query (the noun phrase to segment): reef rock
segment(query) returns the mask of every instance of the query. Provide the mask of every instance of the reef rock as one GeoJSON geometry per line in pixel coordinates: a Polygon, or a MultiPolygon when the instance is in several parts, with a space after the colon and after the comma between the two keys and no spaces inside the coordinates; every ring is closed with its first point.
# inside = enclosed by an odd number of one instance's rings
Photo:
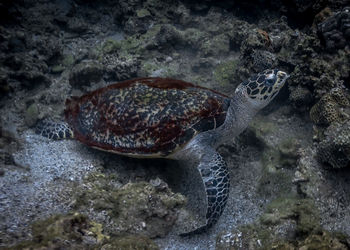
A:
{"type": "Polygon", "coordinates": [[[87,61],[78,64],[75,66],[70,74],[69,81],[69,83],[73,86],[89,85],[93,83],[99,82],[102,78],[103,74],[103,69],[101,65],[97,62],[91,61],[87,61]]]}
{"type": "Polygon", "coordinates": [[[333,168],[337,168],[350,167],[350,120],[346,121],[348,122],[342,123],[337,123],[333,124],[326,130],[325,135],[325,139],[318,144],[317,155],[318,159],[322,162],[333,167],[333,168]]]}
{"type": "Polygon", "coordinates": [[[168,187],[166,183],[157,178],[149,182],[128,183],[119,188],[115,188],[115,180],[113,176],[97,175],[99,176],[90,176],[87,180],[86,190],[81,190],[77,196],[75,207],[81,212],[93,210],[91,217],[98,218],[104,217],[101,222],[108,224],[108,230],[118,235],[142,234],[152,238],[166,235],[170,230],[174,224],[177,218],[177,211],[185,204],[185,198],[180,194],[173,193],[168,187]]]}
{"type": "Polygon", "coordinates": [[[350,108],[350,104],[349,97],[345,89],[339,87],[337,88],[333,88],[330,92],[326,94],[311,108],[310,113],[311,120],[318,125],[322,125],[329,126],[332,122],[336,122],[343,121],[348,116],[346,111],[350,108]]]}
{"type": "Polygon", "coordinates": [[[318,25],[318,31],[320,36],[323,40],[327,49],[330,50],[334,50],[343,48],[349,43],[350,39],[350,7],[346,7],[341,11],[336,13],[318,25]]]}

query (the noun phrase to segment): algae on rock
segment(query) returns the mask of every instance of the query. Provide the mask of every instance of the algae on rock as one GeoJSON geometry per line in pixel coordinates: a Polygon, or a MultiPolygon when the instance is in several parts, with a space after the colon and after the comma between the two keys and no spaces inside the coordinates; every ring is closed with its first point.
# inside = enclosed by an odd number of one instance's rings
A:
{"type": "Polygon", "coordinates": [[[121,186],[116,181],[115,177],[111,176],[100,175],[88,178],[87,188],[78,192],[75,208],[82,212],[93,210],[95,215],[101,213],[107,214],[108,218],[109,224],[113,225],[111,229],[117,235],[124,234],[141,234],[152,238],[166,235],[174,224],[177,218],[177,211],[185,204],[185,198],[180,194],[173,193],[163,181],[154,182],[148,183],[149,182],[128,183],[118,188],[114,185],[121,186]],[[156,186],[154,183],[158,183],[156,186]]]}
{"type": "MultiPolygon", "coordinates": [[[[224,62],[218,65],[215,69],[214,73],[214,77],[218,83],[223,84],[221,85],[226,85],[233,82],[235,78],[235,75],[238,62],[237,60],[232,60],[230,61],[224,62]]],[[[239,84],[238,82],[237,85],[239,84]]]]}
{"type": "Polygon", "coordinates": [[[6,247],[6,249],[115,249],[156,250],[160,248],[151,240],[145,236],[135,235],[121,237],[117,237],[105,234],[102,224],[90,220],[85,216],[78,213],[62,215],[55,215],[45,220],[37,221],[32,224],[32,229],[33,239],[25,241],[13,246],[6,247]]]}

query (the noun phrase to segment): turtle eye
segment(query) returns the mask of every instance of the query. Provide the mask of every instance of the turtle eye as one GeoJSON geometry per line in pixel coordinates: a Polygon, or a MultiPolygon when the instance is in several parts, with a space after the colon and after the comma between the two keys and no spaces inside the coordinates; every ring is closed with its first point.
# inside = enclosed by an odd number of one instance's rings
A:
{"type": "Polygon", "coordinates": [[[270,87],[271,86],[273,86],[276,80],[276,76],[271,77],[273,78],[267,78],[265,81],[266,85],[270,87]]]}

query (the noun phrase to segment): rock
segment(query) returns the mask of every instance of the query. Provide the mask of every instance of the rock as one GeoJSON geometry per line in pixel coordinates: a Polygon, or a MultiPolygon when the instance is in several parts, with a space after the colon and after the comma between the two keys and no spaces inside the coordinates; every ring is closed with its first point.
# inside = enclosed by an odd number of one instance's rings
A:
{"type": "Polygon", "coordinates": [[[267,32],[263,30],[255,28],[255,29],[250,30],[248,34],[244,40],[243,41],[240,49],[242,57],[243,56],[248,56],[252,54],[254,50],[262,49],[263,50],[267,48],[270,44],[270,40],[267,32]]]}
{"type": "Polygon", "coordinates": [[[6,73],[3,69],[0,69],[0,98],[4,96],[10,92],[11,88],[8,82],[8,77],[6,73]]]}
{"type": "MultiPolygon", "coordinates": [[[[240,226],[231,231],[225,231],[218,234],[216,241],[216,250],[237,249],[243,250],[266,249],[297,249],[293,246],[298,243],[298,239],[304,239],[313,235],[318,235],[322,232],[320,228],[319,219],[316,208],[310,199],[294,198],[280,198],[271,202],[267,207],[265,212],[260,218],[260,223],[256,223],[240,226]],[[285,247],[274,248],[278,245],[284,246],[285,247]]],[[[315,249],[320,249],[316,247],[315,249]]]]}
{"type": "Polygon", "coordinates": [[[156,34],[155,39],[154,37],[154,42],[151,46],[151,47],[148,46],[148,48],[153,48],[162,49],[168,49],[178,44],[178,43],[182,44],[183,38],[182,33],[172,25],[168,24],[164,25],[161,25],[159,30],[156,34]]]}
{"type": "Polygon", "coordinates": [[[116,53],[121,49],[121,45],[120,41],[111,39],[107,39],[103,44],[101,50],[102,53],[105,54],[111,54],[116,53]]]}
{"type": "Polygon", "coordinates": [[[201,55],[206,57],[211,56],[227,55],[228,54],[230,49],[229,38],[226,34],[220,34],[220,35],[210,38],[203,42],[200,48],[200,51],[201,55]]]}
{"type": "Polygon", "coordinates": [[[347,250],[350,246],[349,241],[345,235],[335,233],[331,233],[326,231],[323,231],[316,234],[311,234],[306,238],[292,243],[288,242],[277,242],[272,245],[270,249],[281,250],[301,250],[322,249],[328,249],[347,250]]]}
{"type": "Polygon", "coordinates": [[[120,237],[115,237],[105,234],[102,225],[90,220],[84,215],[77,213],[72,214],[62,215],[55,215],[45,220],[37,221],[32,224],[32,229],[33,239],[22,242],[6,249],[102,249],[106,250],[119,249],[134,249],[155,250],[159,249],[155,243],[147,237],[139,235],[120,237]]]}
{"type": "Polygon", "coordinates": [[[78,18],[73,17],[73,18],[68,19],[67,28],[68,31],[74,33],[81,34],[86,32],[89,28],[85,20],[78,18]]]}
{"type": "Polygon", "coordinates": [[[8,41],[8,47],[11,52],[23,52],[26,48],[26,43],[23,37],[22,36],[14,35],[16,36],[11,36],[8,41]]]}
{"type": "Polygon", "coordinates": [[[35,70],[31,70],[33,71],[20,71],[15,73],[11,73],[10,76],[12,78],[17,80],[23,87],[28,89],[32,89],[40,85],[44,85],[48,86],[50,82],[49,78],[44,74],[39,71],[35,70]]]}
{"type": "Polygon", "coordinates": [[[84,61],[74,66],[69,76],[69,82],[72,86],[76,87],[92,85],[90,84],[99,82],[102,78],[103,74],[103,68],[101,64],[99,62],[95,61],[84,61]]]}
{"type": "Polygon", "coordinates": [[[328,18],[334,14],[330,8],[328,7],[326,7],[317,14],[314,19],[313,24],[314,27],[324,21],[328,18]]]}
{"type": "Polygon", "coordinates": [[[118,249],[123,250],[121,249],[144,250],[158,250],[159,248],[153,241],[146,237],[141,235],[138,235],[134,236],[130,236],[120,237],[112,239],[109,243],[103,245],[101,249],[106,250],[114,250],[118,249]]]}
{"type": "Polygon", "coordinates": [[[140,66],[140,60],[139,60],[135,57],[129,56],[129,58],[122,57],[118,57],[114,55],[105,55],[103,59],[102,64],[104,65],[105,71],[105,76],[106,80],[111,81],[120,81],[130,79],[136,77],[137,75],[138,70],[140,66]]]}
{"type": "Polygon", "coordinates": [[[30,241],[26,241],[22,242],[15,246],[15,248],[20,249],[28,248],[29,249],[55,249],[68,248],[87,247],[97,244],[97,235],[92,231],[94,225],[89,221],[87,217],[77,213],[75,214],[67,215],[63,216],[59,215],[53,216],[45,220],[39,221],[33,223],[32,228],[33,239],[30,241]]]}
{"type": "Polygon", "coordinates": [[[187,46],[196,50],[199,50],[202,45],[203,41],[208,37],[208,34],[205,32],[201,30],[193,28],[188,28],[182,33],[183,35],[182,37],[183,43],[186,47],[187,46]]]}
{"type": "Polygon", "coordinates": [[[310,103],[311,105],[313,101],[313,97],[311,92],[308,88],[300,86],[301,85],[295,86],[297,87],[288,85],[289,91],[290,89],[290,94],[289,99],[293,105],[296,109],[305,111],[306,107],[310,106],[310,103]]]}
{"type": "Polygon", "coordinates": [[[329,126],[331,123],[344,121],[350,114],[349,109],[350,111],[350,98],[348,94],[344,88],[337,87],[339,88],[333,88],[330,92],[326,94],[311,108],[310,113],[310,118],[315,124],[320,125],[329,126]]]}
{"type": "Polygon", "coordinates": [[[75,207],[80,211],[96,211],[92,216],[101,217],[100,213],[108,216],[108,223],[110,230],[113,234],[120,235],[140,234],[145,235],[151,238],[165,236],[170,230],[174,224],[177,218],[177,211],[184,205],[185,199],[181,194],[177,194],[172,192],[164,181],[152,180],[151,183],[143,182],[133,183],[129,183],[117,189],[113,184],[113,176],[93,176],[87,179],[87,189],[78,191],[75,207]]]}
{"type": "Polygon", "coordinates": [[[63,72],[66,68],[69,68],[74,64],[75,60],[74,56],[71,54],[64,54],[66,55],[61,55],[57,61],[55,62],[51,68],[51,72],[55,74],[63,72]]]}
{"type": "Polygon", "coordinates": [[[151,13],[146,9],[138,9],[136,12],[137,17],[139,18],[143,18],[151,15],[151,13]]]}
{"type": "Polygon", "coordinates": [[[4,64],[8,67],[15,71],[20,70],[23,65],[23,60],[20,55],[21,54],[13,54],[8,56],[7,56],[4,61],[4,64]]]}
{"type": "Polygon", "coordinates": [[[220,64],[215,68],[214,73],[214,77],[217,82],[223,85],[226,85],[230,83],[233,83],[235,78],[234,79],[236,69],[238,64],[238,60],[233,60],[225,62],[224,62],[220,64]]]}
{"type": "Polygon", "coordinates": [[[250,57],[251,58],[252,68],[256,72],[260,72],[266,69],[273,68],[275,67],[277,63],[275,54],[265,50],[254,50],[250,57]]]}
{"type": "Polygon", "coordinates": [[[335,50],[344,48],[349,43],[350,39],[350,7],[346,7],[341,11],[336,13],[318,25],[318,31],[319,35],[322,39],[325,44],[326,48],[330,51],[334,51],[335,50]]]}
{"type": "Polygon", "coordinates": [[[25,113],[25,124],[29,127],[30,127],[34,126],[37,122],[39,118],[39,111],[38,107],[36,103],[32,103],[27,109],[25,113]]]}
{"type": "Polygon", "coordinates": [[[239,51],[241,47],[243,42],[246,40],[249,35],[251,30],[253,30],[253,27],[247,22],[240,20],[234,20],[234,22],[232,24],[232,28],[229,29],[227,33],[229,35],[230,39],[230,47],[232,50],[239,51]]]}
{"type": "Polygon", "coordinates": [[[179,2],[177,7],[174,11],[175,18],[178,19],[180,24],[186,26],[193,20],[193,18],[190,13],[190,11],[183,3],[179,2]]]}
{"type": "Polygon", "coordinates": [[[317,151],[317,157],[319,161],[325,164],[329,165],[334,168],[339,168],[350,167],[350,119],[346,122],[342,123],[335,123],[328,127],[325,133],[325,139],[318,144],[317,151]]]}

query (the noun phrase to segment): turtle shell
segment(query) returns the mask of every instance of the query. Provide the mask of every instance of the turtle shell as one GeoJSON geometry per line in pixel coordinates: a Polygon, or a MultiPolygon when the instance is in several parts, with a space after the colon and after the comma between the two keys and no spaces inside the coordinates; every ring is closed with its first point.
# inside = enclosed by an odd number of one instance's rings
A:
{"type": "Polygon", "coordinates": [[[224,123],[230,102],[228,97],[215,91],[186,82],[167,78],[141,78],[117,83],[91,92],[79,97],[73,97],[66,101],[65,118],[74,131],[74,137],[79,141],[87,145],[98,149],[136,157],[165,157],[181,148],[200,132],[215,129],[224,123]]]}

